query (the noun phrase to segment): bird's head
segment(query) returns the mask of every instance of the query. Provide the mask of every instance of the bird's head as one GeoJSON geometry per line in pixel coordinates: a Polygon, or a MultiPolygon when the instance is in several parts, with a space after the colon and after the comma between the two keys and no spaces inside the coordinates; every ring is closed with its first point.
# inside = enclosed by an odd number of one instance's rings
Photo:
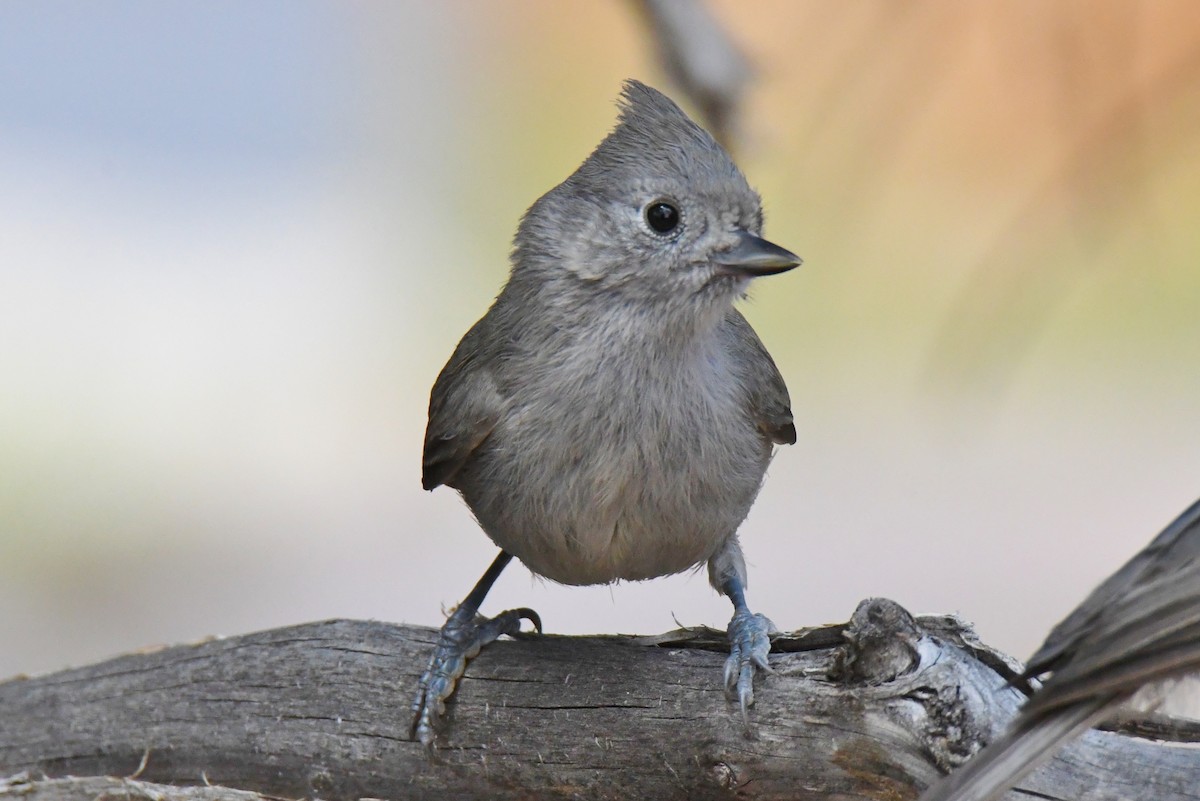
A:
{"type": "Polygon", "coordinates": [[[574,296],[676,309],[723,307],[744,293],[751,278],[783,272],[801,264],[798,256],[762,238],[762,201],[724,149],[665,95],[632,79],[623,86],[618,124],[573,174],[537,201],[524,216],[514,243],[514,272],[567,289],[574,296]]]}

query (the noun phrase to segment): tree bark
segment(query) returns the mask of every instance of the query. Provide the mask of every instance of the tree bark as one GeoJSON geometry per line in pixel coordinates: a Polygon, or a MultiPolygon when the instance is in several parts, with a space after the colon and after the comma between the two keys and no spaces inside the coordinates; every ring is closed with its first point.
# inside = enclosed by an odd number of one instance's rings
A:
{"type": "MultiPolygon", "coordinates": [[[[862,603],[849,624],[802,630],[773,638],[772,674],[758,681],[748,732],[722,688],[724,633],[694,628],[651,638],[534,636],[495,643],[472,661],[451,702],[439,749],[431,756],[410,737],[410,698],[436,638],[432,629],[342,619],[133,654],[92,666],[0,683],[0,777],[0,801],[117,798],[204,801],[282,797],[429,799],[461,798],[682,799],[714,798],[911,799],[940,773],[963,761],[1011,717],[1023,697],[1005,685],[1016,665],[975,640],[970,628],[954,617],[913,617],[891,601],[872,599],[862,603]]],[[[1196,724],[1151,721],[1124,725],[1174,743],[1109,731],[1092,731],[1023,783],[1024,791],[1043,799],[1200,801],[1200,750],[1178,744],[1200,741],[1196,724]]]]}

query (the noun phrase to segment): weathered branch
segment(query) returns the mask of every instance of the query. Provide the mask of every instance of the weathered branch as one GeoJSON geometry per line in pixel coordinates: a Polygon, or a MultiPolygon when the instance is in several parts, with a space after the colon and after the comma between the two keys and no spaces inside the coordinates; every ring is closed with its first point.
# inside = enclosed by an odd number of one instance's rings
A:
{"type": "MultiPolygon", "coordinates": [[[[874,599],[861,605],[850,625],[806,630],[774,638],[773,674],[759,682],[750,738],[721,686],[723,635],[707,630],[685,630],[653,638],[536,637],[495,643],[471,664],[451,705],[442,746],[432,760],[409,736],[409,699],[435,638],[433,630],[370,622],[330,621],[129,655],[93,666],[0,683],[0,777],[0,800],[136,798],[249,801],[259,795],[329,799],[434,798],[912,798],[937,775],[970,754],[1019,704],[1020,696],[1003,685],[1011,670],[1002,656],[975,642],[969,629],[949,616],[913,619],[894,603],[874,599]]],[[[1200,751],[1111,732],[1091,732],[1023,784],[1040,798],[1200,800],[1200,751]]],[[[1169,733],[1180,742],[1197,740],[1197,730],[1180,726],[1169,733]]]]}

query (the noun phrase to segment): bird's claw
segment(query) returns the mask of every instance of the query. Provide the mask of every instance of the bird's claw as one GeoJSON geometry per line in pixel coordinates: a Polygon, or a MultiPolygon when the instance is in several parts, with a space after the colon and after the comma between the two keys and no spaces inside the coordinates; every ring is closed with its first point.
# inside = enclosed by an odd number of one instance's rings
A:
{"type": "Polygon", "coordinates": [[[762,614],[755,614],[743,609],[736,612],[728,627],[728,637],[730,644],[730,654],[725,663],[724,678],[727,694],[736,696],[739,703],[744,725],[749,728],[748,708],[754,704],[753,681],[757,668],[769,673],[773,672],[767,661],[771,646],[769,635],[774,629],[772,622],[762,614]]]}
{"type": "Polygon", "coordinates": [[[522,620],[529,620],[540,634],[542,630],[541,618],[534,610],[527,608],[511,609],[490,618],[477,615],[460,614],[461,606],[447,621],[440,631],[439,639],[426,669],[419,680],[418,689],[412,705],[412,734],[428,749],[432,749],[436,739],[437,729],[445,712],[445,702],[454,691],[468,661],[476,656],[482,648],[502,636],[519,634],[522,620]]]}

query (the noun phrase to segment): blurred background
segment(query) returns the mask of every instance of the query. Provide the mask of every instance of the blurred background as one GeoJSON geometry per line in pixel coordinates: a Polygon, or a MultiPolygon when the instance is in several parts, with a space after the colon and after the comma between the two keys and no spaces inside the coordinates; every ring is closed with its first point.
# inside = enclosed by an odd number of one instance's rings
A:
{"type": "MultiPolygon", "coordinates": [[[[612,126],[621,80],[635,76],[684,99],[658,60],[646,19],[632,2],[112,2],[0,3],[0,676],[48,671],[143,647],[346,615],[438,626],[495,555],[453,490],[420,491],[419,464],[429,387],[455,344],[503,284],[515,222],[530,202],[570,173],[612,126]]],[[[803,269],[758,283],[744,308],[790,384],[800,442],[779,452],[741,536],[751,569],[750,604],[786,629],[846,619],[861,598],[887,595],[915,612],[960,612],[990,644],[1025,658],[1058,619],[1200,494],[1200,35],[1193,2],[761,2],[750,6],[726,0],[709,6],[755,70],[735,119],[735,157],[766,200],[768,237],[805,257],[803,269]]],[[[680,624],[725,626],[732,611],[699,573],[616,587],[558,588],[513,565],[495,588],[484,611],[532,605],[552,632],[659,633],[680,624]]]]}

